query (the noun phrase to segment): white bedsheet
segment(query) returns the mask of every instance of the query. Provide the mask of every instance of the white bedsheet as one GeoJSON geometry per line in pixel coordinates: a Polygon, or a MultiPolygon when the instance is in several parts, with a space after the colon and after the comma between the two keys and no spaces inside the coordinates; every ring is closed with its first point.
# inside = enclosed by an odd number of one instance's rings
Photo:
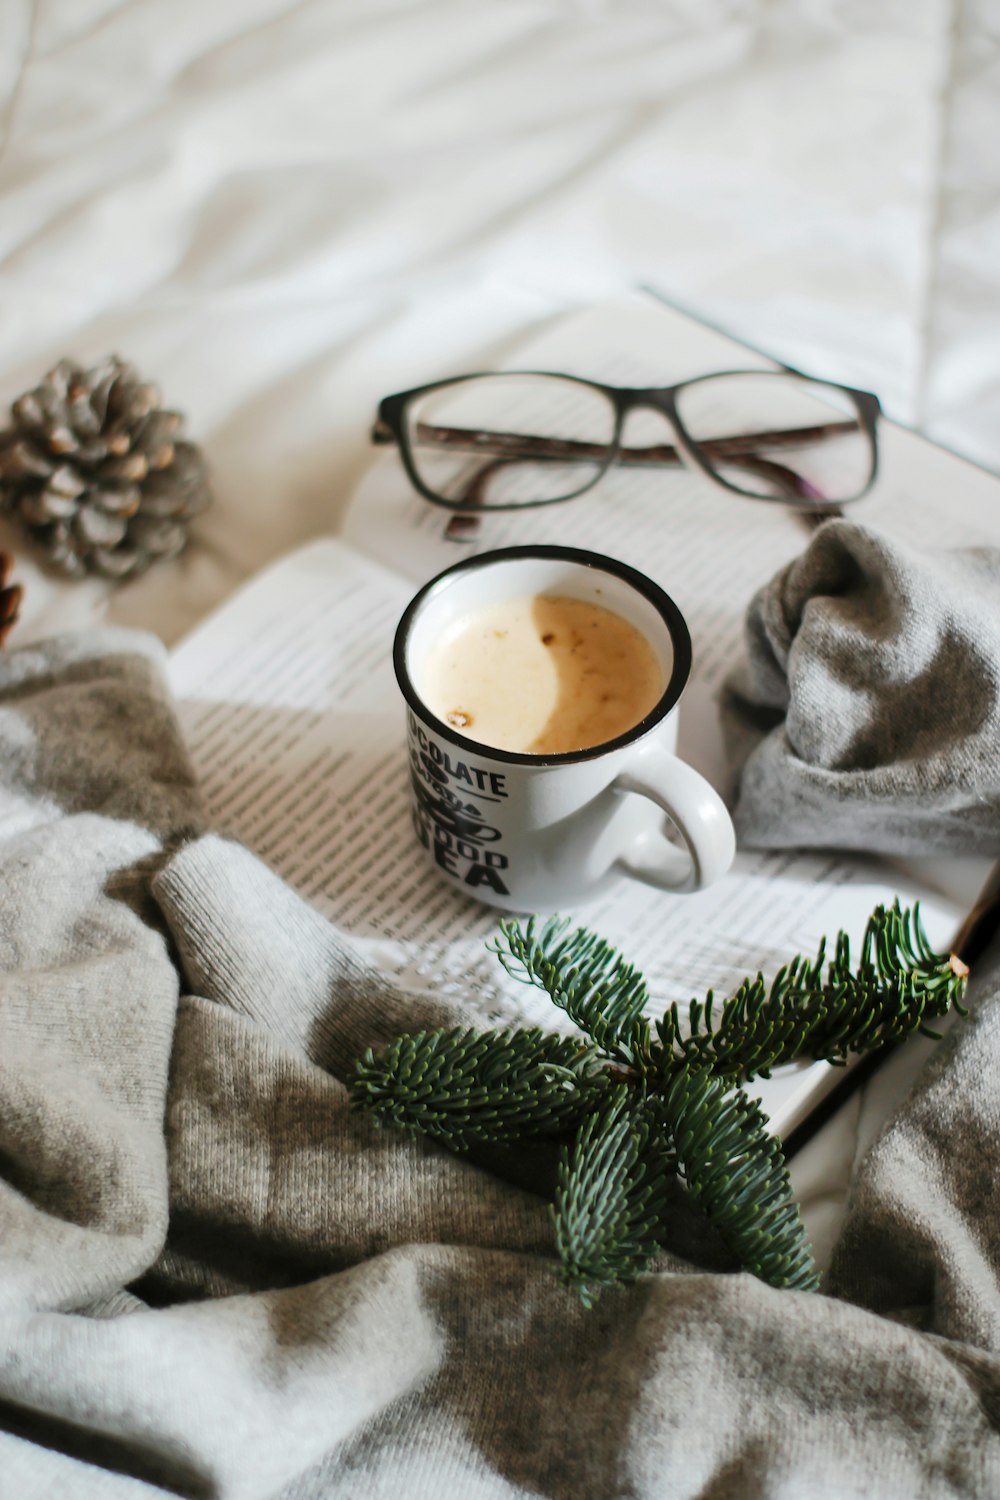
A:
{"type": "MultiPolygon", "coordinates": [[[[365,460],[368,414],[382,391],[488,358],[497,344],[556,311],[648,281],[777,354],[880,391],[890,411],[984,461],[1000,464],[1000,188],[995,169],[1000,126],[1000,7],[995,0],[891,0],[874,7],[857,0],[198,0],[5,0],[0,5],[0,401],[8,401],[65,351],[87,358],[115,348],[157,380],[212,458],[219,502],[184,562],[116,595],[107,612],[175,637],[242,578],[289,544],[329,529],[365,460]]],[[[29,607],[47,628],[103,607],[103,587],[52,591],[31,573],[29,607]]]]}
{"type": "MultiPolygon", "coordinates": [[[[35,568],[12,527],[0,525],[0,546],[14,550],[28,592],[21,640],[99,616],[151,627],[170,643],[250,573],[290,546],[334,527],[366,462],[369,418],[380,393],[477,365],[551,315],[647,281],[780,357],[881,392],[889,412],[988,464],[1000,465],[1000,4],[992,0],[506,0],[0,0],[0,401],[8,402],[66,352],[87,360],[114,349],[156,380],[211,459],[217,501],[182,559],[112,593],[105,583],[55,584],[35,568]]],[[[854,1140],[845,1135],[816,1173],[835,1215],[854,1140]]],[[[811,1202],[814,1228],[825,1213],[818,1186],[811,1202]]]]}

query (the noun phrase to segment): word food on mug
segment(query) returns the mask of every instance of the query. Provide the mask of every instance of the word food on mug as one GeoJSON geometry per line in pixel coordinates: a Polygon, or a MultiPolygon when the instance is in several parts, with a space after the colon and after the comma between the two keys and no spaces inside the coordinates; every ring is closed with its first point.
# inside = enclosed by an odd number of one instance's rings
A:
{"type": "Polygon", "coordinates": [[[611,741],[640,722],[661,698],[666,685],[663,671],[651,645],[634,625],[600,604],[576,598],[537,595],[511,598],[475,609],[454,621],[427,655],[420,687],[430,710],[464,736],[488,746],[531,755],[555,755],[589,748],[611,741]]]}

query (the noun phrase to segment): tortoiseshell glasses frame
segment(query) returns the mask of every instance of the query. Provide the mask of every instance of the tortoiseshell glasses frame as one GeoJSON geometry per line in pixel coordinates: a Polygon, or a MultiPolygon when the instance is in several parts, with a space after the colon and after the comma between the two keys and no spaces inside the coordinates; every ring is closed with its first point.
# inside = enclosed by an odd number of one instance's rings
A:
{"type": "MultiPolygon", "coordinates": [[[[614,386],[549,370],[482,372],[441,380],[384,397],[379,405],[371,441],[396,445],[413,488],[432,504],[468,516],[565,502],[593,489],[612,466],[693,467],[718,486],[741,497],[769,501],[813,513],[830,514],[868,493],[877,476],[879,399],[873,393],[834,382],[815,379],[789,367],[719,371],[662,387],[614,386]],[[502,426],[458,425],[451,421],[413,420],[413,412],[428,400],[449,392],[485,396],[487,382],[493,391],[507,381],[559,382],[559,397],[599,398],[607,404],[607,435],[602,441],[503,430],[502,426]],[[685,406],[693,405],[712,382],[739,380],[745,392],[747,379],[784,381],[784,387],[774,386],[776,413],[791,381],[798,396],[811,397],[822,417],[788,425],[774,418],[748,430],[697,436],[685,419],[685,406]],[[859,439],[865,447],[856,453],[854,475],[848,493],[824,493],[787,462],[794,453],[817,448],[845,435],[859,439]],[[491,498],[486,488],[498,475],[516,465],[586,466],[586,478],[558,494],[491,498]],[[413,454],[414,439],[422,450],[486,460],[485,464],[466,466],[458,492],[447,494],[432,485],[413,454]],[[674,442],[623,445],[623,431],[628,414],[643,409],[658,411],[672,429],[674,442]]],[[[542,389],[556,396],[554,383],[542,389]]]]}

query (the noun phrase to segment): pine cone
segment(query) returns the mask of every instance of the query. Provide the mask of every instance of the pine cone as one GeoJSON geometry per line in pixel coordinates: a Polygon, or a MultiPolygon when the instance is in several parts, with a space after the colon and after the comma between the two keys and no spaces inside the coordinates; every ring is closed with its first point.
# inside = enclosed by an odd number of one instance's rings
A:
{"type": "Polygon", "coordinates": [[[9,554],[0,551],[0,648],[5,644],[7,637],[17,620],[23,591],[20,585],[12,585],[8,582],[13,566],[13,560],[9,554]]]}
{"type": "Polygon", "coordinates": [[[205,464],[196,445],[178,439],[182,419],[179,413],[160,409],[157,387],[141,381],[134,369],[114,355],[89,370],[63,358],[35,389],[19,397],[11,407],[13,426],[0,433],[0,508],[19,520],[57,569],[74,577],[92,571],[118,578],[139,573],[155,561],[175,556],[185,545],[188,524],[210,501],[205,464]]]}

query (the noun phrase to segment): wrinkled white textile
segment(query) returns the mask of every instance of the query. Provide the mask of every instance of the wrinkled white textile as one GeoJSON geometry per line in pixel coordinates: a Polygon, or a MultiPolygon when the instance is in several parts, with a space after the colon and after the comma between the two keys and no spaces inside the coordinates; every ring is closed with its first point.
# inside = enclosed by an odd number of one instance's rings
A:
{"type": "MultiPolygon", "coordinates": [[[[897,0],[874,7],[852,0],[254,0],[4,0],[0,16],[0,402],[30,386],[61,353],[95,357],[114,348],[159,381],[213,461],[219,501],[182,564],[116,594],[107,615],[173,638],[276,552],[332,527],[367,456],[367,423],[380,393],[490,359],[498,346],[557,311],[648,281],[754,342],[805,367],[879,389],[892,413],[986,461],[1000,462],[1000,193],[994,165],[1000,130],[1000,48],[995,0],[897,0]]],[[[53,591],[29,573],[39,634],[103,611],[104,586],[53,591]]]]}

